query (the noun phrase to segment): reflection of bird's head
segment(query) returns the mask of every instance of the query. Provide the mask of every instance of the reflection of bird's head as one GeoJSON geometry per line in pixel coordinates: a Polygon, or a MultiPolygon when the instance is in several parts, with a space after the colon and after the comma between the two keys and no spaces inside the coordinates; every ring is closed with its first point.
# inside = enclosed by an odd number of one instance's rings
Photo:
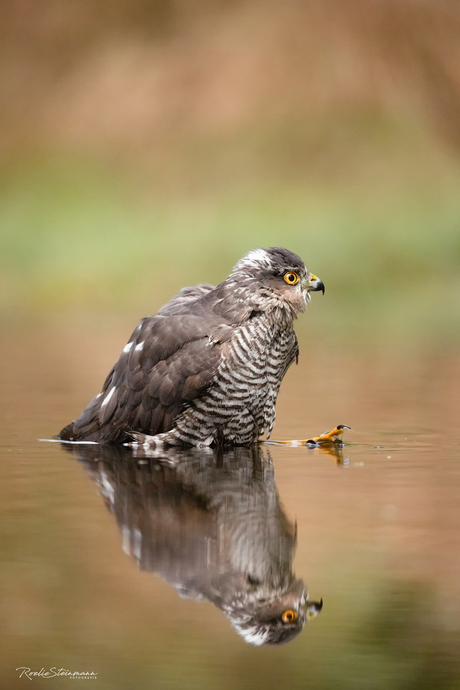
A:
{"type": "Polygon", "coordinates": [[[309,602],[307,592],[301,580],[295,580],[287,592],[270,601],[260,603],[251,616],[243,616],[239,610],[227,614],[235,630],[248,642],[257,646],[264,645],[279,645],[290,641],[300,633],[308,620],[317,616],[322,608],[322,602],[309,602]]]}
{"type": "Polygon", "coordinates": [[[310,299],[310,291],[324,290],[324,285],[317,277],[310,273],[300,257],[286,249],[278,247],[272,247],[267,249],[257,248],[245,255],[235,266],[230,276],[225,283],[231,283],[234,295],[237,299],[240,293],[246,299],[252,299],[254,309],[262,311],[276,307],[287,308],[293,316],[304,310],[310,299]]]}

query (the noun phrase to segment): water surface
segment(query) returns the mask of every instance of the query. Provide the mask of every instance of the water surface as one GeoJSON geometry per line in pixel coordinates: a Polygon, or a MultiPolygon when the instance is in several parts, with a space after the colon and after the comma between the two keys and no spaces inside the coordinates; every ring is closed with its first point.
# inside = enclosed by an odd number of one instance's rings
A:
{"type": "Polygon", "coordinates": [[[39,443],[37,439],[51,436],[78,413],[96,392],[125,342],[127,331],[56,329],[14,332],[1,340],[1,454],[2,562],[1,567],[2,687],[28,686],[69,687],[69,678],[18,678],[17,666],[48,670],[52,667],[97,673],[97,680],[80,681],[101,688],[437,688],[460,688],[460,560],[459,357],[433,352],[394,356],[382,350],[346,355],[301,345],[301,363],[289,371],[280,394],[274,440],[308,438],[342,423],[352,426],[342,453],[278,446],[223,454],[169,453],[169,457],[149,458],[93,449],[70,451],[59,444],[39,443]],[[275,617],[302,601],[307,625],[283,645],[256,646],[244,626],[256,614],[254,600],[262,592],[275,617]]]}

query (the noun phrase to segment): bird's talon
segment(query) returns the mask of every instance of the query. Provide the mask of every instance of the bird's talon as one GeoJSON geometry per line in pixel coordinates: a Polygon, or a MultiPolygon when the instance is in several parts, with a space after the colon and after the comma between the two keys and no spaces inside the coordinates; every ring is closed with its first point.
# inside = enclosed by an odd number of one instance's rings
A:
{"type": "Polygon", "coordinates": [[[330,431],[313,438],[312,441],[317,445],[325,446],[326,445],[344,445],[341,437],[345,430],[351,430],[351,426],[340,424],[330,431]]]}

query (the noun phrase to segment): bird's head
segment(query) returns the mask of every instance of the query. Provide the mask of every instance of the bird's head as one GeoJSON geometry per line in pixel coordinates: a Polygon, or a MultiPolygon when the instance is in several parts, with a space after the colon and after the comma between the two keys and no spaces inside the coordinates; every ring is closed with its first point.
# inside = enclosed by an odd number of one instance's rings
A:
{"type": "Polygon", "coordinates": [[[258,606],[251,616],[242,617],[240,611],[229,617],[235,630],[249,643],[257,646],[264,645],[279,645],[291,641],[302,631],[307,621],[317,617],[322,609],[323,602],[310,602],[302,581],[297,579],[292,585],[288,592],[258,606]]]}
{"type": "Polygon", "coordinates": [[[324,285],[321,280],[309,271],[300,257],[286,249],[279,247],[271,247],[267,249],[257,248],[251,251],[237,262],[229,279],[251,294],[254,304],[262,310],[269,309],[277,306],[287,308],[293,316],[304,311],[310,299],[310,292],[324,290],[324,285]]]}

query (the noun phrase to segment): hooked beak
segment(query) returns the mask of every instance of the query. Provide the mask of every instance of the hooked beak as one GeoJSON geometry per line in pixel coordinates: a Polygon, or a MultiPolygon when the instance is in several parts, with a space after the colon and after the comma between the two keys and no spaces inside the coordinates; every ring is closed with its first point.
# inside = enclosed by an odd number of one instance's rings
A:
{"type": "Polygon", "coordinates": [[[310,277],[307,283],[307,290],[310,291],[321,291],[324,295],[325,289],[325,287],[322,281],[318,277],[313,274],[310,274],[310,277]]]}

